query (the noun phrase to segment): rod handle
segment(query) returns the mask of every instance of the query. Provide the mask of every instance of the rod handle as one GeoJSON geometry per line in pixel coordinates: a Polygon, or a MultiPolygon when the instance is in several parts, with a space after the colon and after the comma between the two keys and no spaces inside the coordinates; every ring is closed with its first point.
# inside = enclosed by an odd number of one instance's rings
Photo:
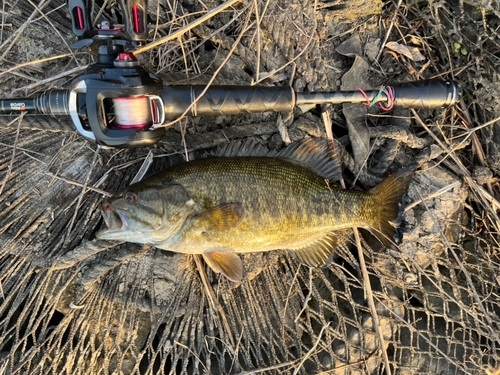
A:
{"type": "MultiPolygon", "coordinates": [[[[186,115],[191,116],[232,115],[250,113],[275,112],[287,112],[293,110],[295,95],[291,87],[235,86],[210,86],[206,93],[200,98],[186,115]]],[[[160,94],[165,106],[165,119],[174,119],[180,117],[187,109],[195,99],[199,97],[205,88],[205,86],[165,86],[160,94]]]]}
{"type": "Polygon", "coordinates": [[[447,108],[457,103],[460,99],[461,95],[460,88],[452,81],[447,81],[435,79],[410,82],[393,85],[394,95],[394,106],[398,107],[420,109],[428,109],[447,108]]]}

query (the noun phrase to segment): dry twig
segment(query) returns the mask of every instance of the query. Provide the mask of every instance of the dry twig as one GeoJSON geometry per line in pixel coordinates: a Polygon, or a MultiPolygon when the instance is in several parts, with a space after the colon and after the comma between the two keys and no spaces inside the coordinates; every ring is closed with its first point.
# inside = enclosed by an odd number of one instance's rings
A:
{"type": "MultiPolygon", "coordinates": [[[[461,182],[457,181],[455,182],[450,184],[438,190],[431,193],[424,197],[425,201],[436,197],[443,194],[461,184],[461,182]]],[[[411,209],[418,205],[418,204],[422,203],[422,200],[418,200],[406,206],[404,210],[405,215],[410,209],[411,209]]]]}
{"type": "MultiPolygon", "coordinates": [[[[52,27],[54,30],[59,36],[63,42],[70,52],[71,55],[72,51],[72,50],[70,46],[65,39],[51,21],[43,12],[32,0],[28,0],[28,1],[42,16],[52,27]]],[[[77,60],[73,54],[72,57],[75,62],[79,67],[81,63],[77,60]]]]}
{"type": "Polygon", "coordinates": [[[299,265],[293,279],[288,292],[284,309],[283,314],[283,320],[285,320],[287,307],[292,290],[292,288],[296,280],[301,267],[301,266],[300,262],[299,265]]]}
{"type": "Polygon", "coordinates": [[[8,170],[0,188],[0,195],[1,195],[7,182],[10,175],[11,174],[15,156],[16,152],[16,148],[19,136],[22,121],[26,113],[26,112],[23,111],[20,116],[19,119],[15,138],[13,148],[12,155],[8,170]]]}
{"type": "Polygon", "coordinates": [[[303,307],[301,311],[298,314],[294,321],[294,323],[298,323],[297,322],[300,318],[303,312],[307,309],[309,300],[310,300],[312,296],[313,284],[312,272],[312,268],[309,268],[309,292],[304,301],[303,307]]]}
{"type": "MultiPolygon", "coordinates": [[[[354,226],[353,230],[358,251],[358,256],[363,276],[363,285],[365,289],[368,302],[372,316],[374,326],[378,335],[384,363],[385,371],[387,375],[391,375],[390,366],[382,330],[380,324],[378,315],[374,301],[373,294],[369,277],[365,262],[361,244],[358,230],[354,226]]],[[[345,190],[345,186],[342,179],[342,185],[345,190]]]]}
{"type": "Polygon", "coordinates": [[[384,40],[375,59],[375,62],[379,62],[378,61],[381,55],[389,37],[392,31],[396,17],[398,13],[397,11],[401,5],[402,4],[402,0],[399,0],[397,5],[396,6],[397,9],[396,10],[393,15],[389,28],[387,32],[384,40]]]}
{"type": "Polygon", "coordinates": [[[175,344],[180,346],[188,350],[199,362],[203,367],[207,375],[211,374],[210,373],[210,372],[205,365],[201,359],[187,346],[178,342],[179,341],[174,341],[175,344]]]}
{"type": "Polygon", "coordinates": [[[50,61],[67,57],[70,57],[75,55],[79,55],[88,54],[87,52],[75,52],[73,53],[65,54],[54,56],[25,63],[19,64],[0,73],[0,77],[4,75],[20,68],[25,67],[32,65],[38,64],[38,63],[50,61]]]}
{"type": "Polygon", "coordinates": [[[295,361],[290,361],[283,363],[263,368],[250,370],[248,371],[244,371],[237,374],[235,375],[252,375],[258,373],[274,370],[284,367],[293,365],[299,360],[293,360],[295,361]]]}
{"type": "Polygon", "coordinates": [[[103,4],[99,10],[95,18],[92,23],[93,26],[95,26],[105,9],[109,1],[110,0],[105,0],[103,4]]]}
{"type": "MultiPolygon", "coordinates": [[[[290,61],[279,68],[271,71],[270,74],[275,74],[280,71],[282,70],[291,64],[292,64],[298,59],[307,51],[309,46],[313,40],[315,35],[316,35],[317,25],[317,20],[315,16],[314,21],[314,25],[312,29],[312,31],[306,44],[302,51],[297,55],[290,61]]],[[[260,81],[258,78],[256,81],[252,81],[252,85],[255,85],[261,82],[267,78],[267,76],[260,78],[260,81]]],[[[317,0],[315,0],[314,7],[314,14],[316,13],[317,5],[317,0]]]]}
{"type": "MultiPolygon", "coordinates": [[[[28,75],[20,72],[12,71],[11,74],[25,79],[37,83],[39,82],[39,80],[28,75]]],[[[0,72],[4,72],[6,70],[4,69],[0,69],[0,72]]]]}
{"type": "Polygon", "coordinates": [[[47,78],[42,80],[38,80],[34,83],[33,84],[18,88],[12,91],[15,92],[23,91],[27,92],[41,85],[43,85],[58,79],[78,73],[79,73],[84,70],[89,66],[87,65],[83,66],[79,66],[77,67],[53,76],[47,78]]]}
{"type": "Polygon", "coordinates": [[[213,9],[201,17],[175,32],[148,44],[138,50],[134,51],[134,54],[138,54],[160,45],[168,41],[176,39],[195,27],[205,22],[219,13],[238,2],[240,0],[228,0],[217,7],[213,9]]]}
{"type": "MultiPolygon", "coordinates": [[[[46,16],[47,16],[53,13],[58,11],[59,9],[67,7],[68,6],[64,3],[58,6],[57,6],[51,10],[46,12],[45,15],[46,16]]],[[[45,18],[42,16],[40,16],[36,18],[31,22],[36,22],[42,20],[40,19],[45,18]]],[[[40,5],[39,6],[40,8],[40,5]]]]}
{"type": "Polygon", "coordinates": [[[233,46],[224,60],[214,73],[204,89],[197,98],[194,99],[190,105],[179,118],[171,122],[162,124],[158,127],[167,127],[172,125],[183,119],[191,109],[198,102],[201,97],[203,97],[216,78],[219,73],[225,65],[234,52],[236,48],[240,42],[243,36],[248,29],[248,24],[250,20],[251,15],[251,11],[250,11],[246,21],[238,38],[233,45],[233,46]]]}
{"type": "Polygon", "coordinates": [[[60,180],[69,184],[81,187],[85,187],[90,190],[94,191],[104,196],[110,197],[114,194],[112,194],[101,189],[96,188],[91,186],[87,186],[83,183],[70,179],[60,176],[50,172],[47,172],[47,175],[60,180]]]}
{"type": "Polygon", "coordinates": [[[293,375],[297,375],[298,374],[300,369],[304,363],[312,354],[316,349],[320,341],[322,336],[325,329],[329,327],[330,323],[330,321],[328,324],[323,326],[314,345],[302,359],[301,361],[295,370],[294,369],[293,375]]]}
{"type": "Polygon", "coordinates": [[[235,347],[235,342],[226,316],[224,311],[222,307],[218,302],[212,287],[208,280],[205,272],[205,268],[203,266],[200,255],[193,255],[199,272],[203,283],[205,288],[205,291],[210,300],[213,307],[218,310],[221,316],[233,348],[235,347]]]}
{"type": "MultiPolygon", "coordinates": [[[[413,108],[411,111],[418,122],[429,134],[436,142],[447,154],[446,156],[450,156],[456,164],[457,170],[461,177],[470,177],[465,180],[472,189],[481,192],[481,190],[474,187],[477,185],[471,177],[470,173],[465,167],[460,160],[455,154],[455,150],[458,146],[454,149],[450,149],[433,133],[421,119],[413,108]]],[[[484,196],[480,195],[484,205],[487,210],[495,219],[495,223],[494,225],[498,227],[500,224],[500,219],[493,208],[489,204],[484,196]]],[[[487,125],[493,122],[489,122],[480,126],[482,127],[487,125]]],[[[477,127],[473,129],[477,129],[481,127],[477,127]]],[[[496,119],[492,121],[499,121],[496,119]]]]}
{"type": "Polygon", "coordinates": [[[100,147],[98,146],[95,151],[94,159],[93,160],[88,174],[84,183],[83,189],[78,198],[74,214],[70,223],[64,243],[65,242],[66,243],[67,242],[69,238],[75,221],[84,195],[86,193],[91,174],[92,174],[93,169],[98,158],[99,152],[100,147]]]}
{"type": "Polygon", "coordinates": [[[2,43],[3,37],[3,32],[5,25],[5,5],[5,1],[3,1],[2,4],[2,15],[0,27],[0,43],[2,43]]]}
{"type": "MultiPolygon", "coordinates": [[[[260,24],[261,20],[259,17],[259,13],[258,4],[257,0],[254,0],[254,6],[256,18],[256,24],[257,44],[257,61],[256,76],[256,80],[259,81],[260,68],[261,50],[261,46],[260,33],[261,35],[260,24]]],[[[253,81],[252,79],[252,83],[253,85],[253,81]]]]}
{"type": "Polygon", "coordinates": [[[3,49],[10,41],[10,45],[8,46],[0,57],[0,61],[4,59],[26,28],[31,22],[38,12],[38,10],[42,9],[50,3],[50,0],[42,0],[36,9],[32,13],[19,29],[16,30],[11,36],[11,37],[4,41],[0,46],[0,50],[3,49]]]}

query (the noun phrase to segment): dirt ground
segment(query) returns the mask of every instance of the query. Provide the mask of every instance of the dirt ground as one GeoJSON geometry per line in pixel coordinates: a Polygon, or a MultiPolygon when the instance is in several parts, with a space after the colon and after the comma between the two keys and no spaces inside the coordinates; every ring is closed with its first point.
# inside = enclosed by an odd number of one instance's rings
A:
{"type": "MultiPolygon", "coordinates": [[[[242,0],[178,37],[138,55],[142,63],[168,85],[207,84],[238,85],[291,86],[298,92],[353,90],[431,78],[452,79],[462,87],[461,101],[452,108],[432,110],[383,109],[350,103],[297,108],[291,113],[265,113],[182,119],[168,127],[162,140],[152,147],[136,149],[102,149],[78,135],[69,119],[29,113],[22,117],[0,114],[0,374],[207,374],[384,374],[491,374],[500,372],[499,178],[500,174],[500,88],[498,70],[500,63],[500,14],[497,1],[461,0],[383,2],[358,0],[242,0]],[[372,290],[366,291],[358,249],[351,229],[338,234],[339,242],[333,262],[326,268],[309,270],[280,250],[242,256],[245,271],[242,283],[233,283],[206,267],[208,289],[193,258],[146,246],[95,239],[95,235],[104,225],[97,207],[102,197],[130,184],[132,180],[189,160],[214,155],[219,145],[250,138],[274,150],[306,137],[327,137],[329,128],[344,150],[344,181],[350,189],[369,189],[405,165],[415,163],[419,166],[405,198],[404,220],[398,229],[399,246],[387,250],[366,231],[361,231],[361,247],[372,290]]],[[[4,0],[0,2],[0,98],[33,96],[49,89],[66,89],[96,56],[87,50],[76,55],[69,45],[75,41],[65,0],[4,0]]],[[[175,32],[221,4],[212,0],[149,0],[149,43],[175,32]]],[[[106,19],[122,23],[117,1],[90,0],[94,25],[106,19]]]]}

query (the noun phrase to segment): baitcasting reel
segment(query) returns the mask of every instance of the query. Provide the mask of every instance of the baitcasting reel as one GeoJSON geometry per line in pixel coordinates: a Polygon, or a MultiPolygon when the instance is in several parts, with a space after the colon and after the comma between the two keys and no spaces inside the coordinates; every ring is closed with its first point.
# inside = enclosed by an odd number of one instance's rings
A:
{"type": "Polygon", "coordinates": [[[267,112],[290,112],[296,106],[315,104],[365,103],[369,106],[379,102],[382,108],[388,110],[395,106],[407,108],[431,109],[451,106],[460,99],[459,87],[451,81],[431,80],[411,82],[385,87],[370,91],[298,93],[289,87],[229,86],[210,86],[202,97],[205,86],[164,86],[160,80],[142,66],[133,53],[147,38],[147,0],[119,0],[124,23],[123,28],[114,28],[110,22],[104,21],[96,31],[91,28],[88,0],[67,0],[74,32],[80,39],[71,46],[78,49],[87,46],[97,53],[97,62],[86,69],[83,74],[75,79],[70,90],[52,90],[32,98],[0,100],[0,112],[33,111],[54,116],[70,116],[78,132],[89,140],[108,147],[144,147],[158,142],[164,134],[166,128],[160,127],[165,121],[178,118],[187,111],[186,116],[201,116],[267,112]]]}

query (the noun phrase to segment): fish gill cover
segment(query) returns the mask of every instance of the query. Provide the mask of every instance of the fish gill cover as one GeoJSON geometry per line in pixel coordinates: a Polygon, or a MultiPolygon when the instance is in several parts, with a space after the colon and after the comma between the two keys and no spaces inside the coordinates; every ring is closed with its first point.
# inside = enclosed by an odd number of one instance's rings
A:
{"type": "MultiPolygon", "coordinates": [[[[404,1],[381,8],[379,2],[340,1],[292,1],[241,2],[182,36],[183,49],[177,39],[155,49],[143,62],[167,83],[186,84],[186,68],[190,77],[188,84],[205,83],[222,63],[247,21],[251,25],[216,78],[218,84],[247,84],[267,76],[260,84],[292,85],[296,91],[335,90],[432,77],[445,73],[464,87],[463,103],[455,109],[412,112],[396,109],[391,117],[379,117],[381,111],[352,105],[332,106],[290,116],[271,114],[195,118],[172,125],[160,143],[149,149],[101,150],[76,135],[70,122],[45,116],[0,117],[0,374],[77,374],[81,373],[166,374],[350,374],[385,372],[382,353],[385,349],[392,374],[484,374],[500,368],[500,322],[498,238],[498,124],[491,124],[469,131],[494,119],[499,108],[497,2],[459,1],[404,1]],[[185,161],[215,155],[215,147],[249,137],[271,149],[282,149],[286,143],[310,136],[327,138],[323,118],[332,122],[334,135],[345,148],[345,177],[348,187],[371,188],[400,167],[415,162],[420,166],[407,194],[398,250],[385,248],[364,232],[361,241],[385,346],[381,346],[363,282],[360,262],[351,229],[339,233],[335,259],[326,268],[308,269],[282,251],[243,255],[244,279],[235,284],[206,268],[206,286],[193,258],[144,245],[98,240],[94,234],[105,226],[98,209],[100,199],[145,176],[185,161]]],[[[28,1],[3,3],[0,50],[3,70],[23,63],[69,52],[70,20],[63,0],[42,0],[35,9],[28,1]]],[[[0,74],[3,97],[21,96],[55,87],[65,88],[91,56],[77,55],[0,74]],[[74,72],[52,80],[44,80],[75,68],[74,72]]],[[[217,1],[170,3],[160,0],[149,2],[150,20],[157,38],[180,28],[218,5],[217,1]]],[[[102,14],[110,18],[118,17],[107,1],[93,1],[92,19],[102,14]]]]}

